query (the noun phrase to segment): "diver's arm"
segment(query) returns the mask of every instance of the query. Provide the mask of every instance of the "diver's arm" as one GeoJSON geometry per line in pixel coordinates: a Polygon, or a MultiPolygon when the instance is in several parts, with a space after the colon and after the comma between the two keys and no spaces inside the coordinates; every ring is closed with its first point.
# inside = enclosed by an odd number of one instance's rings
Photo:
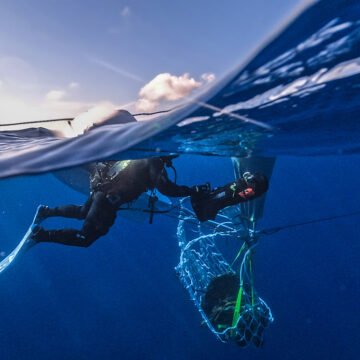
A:
{"type": "Polygon", "coordinates": [[[191,188],[190,188],[186,186],[180,186],[169,180],[167,173],[165,169],[162,170],[162,171],[156,187],[163,195],[171,197],[183,197],[190,196],[192,192],[191,188]]]}

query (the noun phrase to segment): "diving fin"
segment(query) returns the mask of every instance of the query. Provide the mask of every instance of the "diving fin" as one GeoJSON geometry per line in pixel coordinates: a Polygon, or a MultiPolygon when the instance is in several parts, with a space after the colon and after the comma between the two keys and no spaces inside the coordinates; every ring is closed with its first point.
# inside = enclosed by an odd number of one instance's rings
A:
{"type": "Polygon", "coordinates": [[[43,207],[40,205],[38,207],[32,223],[31,224],[26,233],[20,242],[14,250],[0,262],[0,274],[6,270],[14,261],[17,258],[23,254],[29,249],[37,243],[32,237],[33,231],[37,228],[43,219],[43,218],[38,216],[39,214],[39,210],[43,207]]]}

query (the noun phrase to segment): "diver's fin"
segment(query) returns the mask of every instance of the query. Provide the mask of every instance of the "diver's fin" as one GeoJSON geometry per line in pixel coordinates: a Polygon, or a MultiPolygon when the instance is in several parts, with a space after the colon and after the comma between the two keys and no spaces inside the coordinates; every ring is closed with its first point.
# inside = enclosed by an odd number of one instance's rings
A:
{"type": "Polygon", "coordinates": [[[41,222],[44,218],[37,216],[39,215],[39,211],[42,206],[38,206],[38,207],[35,215],[33,221],[22,239],[15,249],[6,257],[0,262],[0,274],[6,270],[14,261],[18,257],[23,254],[29,249],[37,243],[32,239],[33,231],[41,222]]]}

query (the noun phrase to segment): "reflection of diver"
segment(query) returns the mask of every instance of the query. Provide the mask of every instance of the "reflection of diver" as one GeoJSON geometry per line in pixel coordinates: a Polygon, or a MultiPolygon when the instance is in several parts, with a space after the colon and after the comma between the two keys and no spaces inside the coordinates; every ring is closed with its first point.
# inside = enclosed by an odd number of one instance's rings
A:
{"type": "Polygon", "coordinates": [[[165,166],[171,166],[171,161],[175,156],[164,156],[155,158],[132,160],[99,162],[94,165],[90,173],[91,194],[84,206],[69,205],[52,208],[43,206],[39,212],[39,218],[43,219],[55,216],[85,220],[81,230],[72,229],[46,230],[39,226],[34,231],[33,239],[37,242],[53,242],[67,245],[87,247],[100,237],[106,234],[115,221],[117,211],[121,205],[134,201],[143,193],[149,190],[157,189],[166,196],[173,197],[182,197],[191,196],[191,200],[194,210],[200,221],[204,221],[215,217],[218,211],[228,206],[256,198],[266,191],[268,186],[266,178],[259,174],[252,175],[248,173],[244,174],[244,178],[220,188],[210,191],[209,186],[196,186],[192,188],[185,186],[180,186],[169,180],[165,166]]]}
{"type": "MultiPolygon", "coordinates": [[[[221,332],[233,326],[234,314],[240,286],[239,276],[233,273],[227,273],[216,277],[211,280],[205,291],[202,299],[201,306],[210,322],[217,332],[221,332]]],[[[268,325],[270,320],[269,309],[263,303],[258,301],[258,298],[254,295],[250,285],[245,283],[241,286],[243,295],[240,303],[241,315],[239,321],[235,321],[236,331],[229,330],[230,337],[240,346],[245,346],[252,341],[255,346],[260,347],[263,343],[262,335],[264,330],[268,325]]]]}

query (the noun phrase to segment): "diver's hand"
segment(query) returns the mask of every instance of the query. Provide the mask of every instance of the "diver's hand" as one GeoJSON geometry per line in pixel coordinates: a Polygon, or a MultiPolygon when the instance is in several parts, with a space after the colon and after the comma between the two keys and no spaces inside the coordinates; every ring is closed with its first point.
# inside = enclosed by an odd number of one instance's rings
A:
{"type": "Polygon", "coordinates": [[[208,181],[206,184],[202,185],[196,185],[191,188],[191,195],[198,195],[207,193],[211,191],[210,184],[208,181]]]}

